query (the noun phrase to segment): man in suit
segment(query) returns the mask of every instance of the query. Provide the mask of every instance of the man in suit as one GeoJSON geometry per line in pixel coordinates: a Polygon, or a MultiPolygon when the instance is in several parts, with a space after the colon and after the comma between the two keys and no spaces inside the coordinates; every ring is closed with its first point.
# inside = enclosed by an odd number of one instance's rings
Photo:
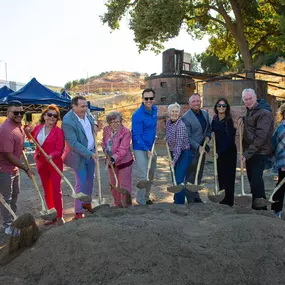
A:
{"type": "MultiPolygon", "coordinates": [[[[85,97],[81,96],[76,96],[71,100],[72,108],[64,117],[62,122],[62,126],[67,144],[63,156],[63,160],[65,164],[73,169],[76,181],[75,191],[77,193],[81,192],[91,196],[93,191],[93,184],[95,168],[95,164],[96,158],[94,137],[95,127],[94,120],[87,112],[88,105],[85,97]]],[[[91,203],[84,203],[77,199],[75,199],[75,215],[74,219],[79,219],[84,218],[84,210],[92,211],[91,203]]]]}
{"type": "MultiPolygon", "coordinates": [[[[197,167],[198,160],[201,152],[204,141],[208,136],[209,140],[211,137],[211,131],[209,117],[208,112],[204,110],[201,110],[201,99],[200,94],[194,93],[189,99],[189,105],[190,109],[182,116],[182,120],[186,125],[189,138],[190,146],[193,158],[188,170],[187,179],[190,183],[194,183],[197,167]]],[[[202,202],[198,192],[196,193],[192,193],[188,191],[187,194],[187,198],[188,202],[202,202]]],[[[198,177],[198,184],[200,184],[202,179],[205,159],[205,155],[204,153],[198,177]]],[[[210,146],[206,145],[206,152],[209,152],[209,147],[210,146]]]]}

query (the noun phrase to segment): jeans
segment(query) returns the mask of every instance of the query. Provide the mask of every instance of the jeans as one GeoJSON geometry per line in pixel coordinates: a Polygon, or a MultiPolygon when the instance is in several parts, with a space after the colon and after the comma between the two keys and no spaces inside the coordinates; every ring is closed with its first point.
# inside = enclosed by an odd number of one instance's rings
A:
{"type": "MultiPolygon", "coordinates": [[[[176,163],[175,167],[174,167],[176,183],[179,184],[184,183],[187,173],[187,171],[192,159],[192,154],[190,150],[191,149],[187,149],[183,151],[182,151],[179,158],[176,163]]],[[[177,204],[184,204],[185,202],[185,198],[187,194],[188,190],[183,189],[179,192],[174,194],[174,203],[177,204]]]]}
{"type": "MultiPolygon", "coordinates": [[[[273,203],[272,202],[271,209],[274,210],[276,212],[282,211],[283,207],[284,198],[285,190],[285,185],[283,184],[278,191],[274,194],[273,199],[273,201],[277,201],[273,203]]],[[[282,171],[280,168],[278,171],[278,181],[276,186],[278,185],[285,176],[285,171],[282,171]]]]}
{"type": "MultiPolygon", "coordinates": [[[[89,196],[91,196],[93,192],[94,178],[95,164],[94,160],[91,158],[90,159],[86,159],[85,162],[84,168],[78,170],[74,170],[74,175],[76,180],[75,191],[77,193],[81,192],[89,196]]],[[[85,211],[82,207],[83,202],[78,199],[75,199],[74,206],[75,204],[75,213],[81,213],[85,211]]]]}
{"type": "MultiPolygon", "coordinates": [[[[134,150],[134,154],[138,170],[138,174],[140,178],[140,180],[146,180],[147,176],[147,171],[148,163],[149,159],[146,152],[141,150],[134,150]]],[[[137,203],[144,205],[146,204],[146,201],[150,200],[150,194],[151,186],[150,184],[147,188],[143,189],[141,189],[137,188],[136,199],[137,203]]],[[[155,152],[152,158],[152,160],[150,169],[149,174],[149,180],[153,182],[154,175],[156,168],[157,160],[157,156],[155,152]]]]}
{"type": "MultiPolygon", "coordinates": [[[[14,212],[16,213],[17,209],[17,205],[16,205],[20,191],[20,178],[19,171],[15,174],[9,174],[1,172],[0,173],[0,193],[4,196],[4,200],[8,203],[14,212]]],[[[3,220],[3,224],[5,228],[9,222],[10,224],[13,220],[13,219],[8,210],[0,203],[0,207],[1,213],[3,220]]]]}
{"type": "Polygon", "coordinates": [[[246,168],[248,179],[250,185],[252,196],[252,201],[256,198],[265,198],[266,200],[265,192],[263,176],[263,172],[265,168],[265,165],[267,161],[267,157],[266,155],[258,154],[254,154],[252,157],[247,160],[246,161],[246,168]]]}

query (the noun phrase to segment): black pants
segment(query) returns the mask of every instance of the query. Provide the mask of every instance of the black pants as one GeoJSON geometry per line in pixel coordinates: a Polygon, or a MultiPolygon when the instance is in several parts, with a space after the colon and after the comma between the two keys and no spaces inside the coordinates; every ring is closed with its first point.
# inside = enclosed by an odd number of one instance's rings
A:
{"type": "Polygon", "coordinates": [[[218,156],[217,164],[218,172],[218,178],[219,186],[220,190],[224,189],[225,191],[225,197],[223,201],[226,204],[228,204],[232,206],[234,202],[234,195],[235,183],[236,173],[237,153],[237,149],[235,144],[234,143],[227,151],[223,153],[218,156]]]}
{"type": "MultiPolygon", "coordinates": [[[[280,188],[274,195],[273,197],[273,201],[278,201],[271,205],[271,209],[275,211],[276,212],[282,211],[284,199],[285,189],[285,184],[283,184],[280,188]]],[[[277,186],[285,176],[285,171],[282,171],[280,168],[278,171],[278,181],[276,185],[277,186]]]]}
{"type": "Polygon", "coordinates": [[[253,202],[255,198],[265,198],[266,200],[265,192],[263,176],[263,172],[265,168],[265,165],[267,161],[267,156],[265,155],[260,154],[256,154],[246,161],[246,168],[247,172],[248,180],[249,181],[252,195],[252,200],[253,202]]]}

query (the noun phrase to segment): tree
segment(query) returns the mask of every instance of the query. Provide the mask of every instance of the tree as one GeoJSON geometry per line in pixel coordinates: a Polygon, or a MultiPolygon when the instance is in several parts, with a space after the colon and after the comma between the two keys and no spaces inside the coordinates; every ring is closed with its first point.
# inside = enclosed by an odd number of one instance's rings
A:
{"type": "Polygon", "coordinates": [[[87,80],[83,78],[82,77],[79,81],[79,84],[83,85],[84,84],[88,81],[87,80]]]}
{"type": "Polygon", "coordinates": [[[216,55],[212,55],[206,52],[203,53],[195,56],[200,64],[202,69],[205,73],[212,74],[217,74],[222,73],[228,70],[230,70],[229,69],[225,62],[222,62],[216,55]]]}
{"type": "Polygon", "coordinates": [[[163,43],[172,38],[178,35],[181,27],[186,26],[188,33],[194,38],[200,39],[207,34],[211,36],[210,43],[210,51],[220,59],[236,61],[242,60],[246,70],[252,70],[254,66],[253,61],[254,57],[260,53],[278,47],[285,50],[284,44],[281,39],[281,19],[278,3],[283,7],[281,2],[285,0],[173,0],[108,0],[106,4],[108,11],[101,17],[102,23],[107,23],[112,30],[118,29],[120,21],[125,14],[129,12],[130,20],[130,28],[134,31],[135,41],[138,45],[139,51],[150,49],[156,52],[160,52],[163,48],[163,43]]]}
{"type": "Polygon", "coordinates": [[[67,82],[64,86],[65,89],[71,89],[71,84],[73,84],[69,81],[70,82],[67,82]]]}

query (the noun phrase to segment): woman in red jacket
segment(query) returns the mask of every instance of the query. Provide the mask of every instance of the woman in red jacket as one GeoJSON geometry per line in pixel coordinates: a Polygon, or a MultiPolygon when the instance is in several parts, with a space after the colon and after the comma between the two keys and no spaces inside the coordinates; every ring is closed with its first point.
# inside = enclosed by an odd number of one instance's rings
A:
{"type": "MultiPolygon", "coordinates": [[[[114,165],[115,172],[118,179],[118,186],[127,190],[130,196],[132,191],[132,169],[133,157],[130,148],[131,134],[130,130],[122,125],[122,114],[119,112],[112,112],[107,115],[106,119],[109,126],[106,126],[103,130],[103,137],[102,146],[103,150],[107,157],[107,161],[114,165]]],[[[121,194],[117,191],[111,187],[112,194],[114,199],[114,203],[115,207],[126,207],[132,204],[131,203],[126,195],[121,194]]],[[[108,171],[111,185],[115,185],[115,180],[114,176],[110,167],[109,167],[108,171]]]]}
{"type": "MultiPolygon", "coordinates": [[[[51,104],[43,110],[40,119],[40,124],[35,127],[31,132],[32,135],[61,171],[63,170],[63,161],[61,157],[63,153],[65,141],[62,129],[57,126],[57,123],[60,118],[60,113],[58,108],[55,104],[51,104]]],[[[46,221],[44,225],[49,225],[57,222],[60,226],[65,222],[62,215],[63,210],[63,206],[61,186],[61,177],[55,170],[38,148],[36,148],[34,157],[36,162],[36,165],[42,184],[44,190],[45,198],[48,209],[55,208],[57,212],[57,218],[52,221],[46,221]]]]}

